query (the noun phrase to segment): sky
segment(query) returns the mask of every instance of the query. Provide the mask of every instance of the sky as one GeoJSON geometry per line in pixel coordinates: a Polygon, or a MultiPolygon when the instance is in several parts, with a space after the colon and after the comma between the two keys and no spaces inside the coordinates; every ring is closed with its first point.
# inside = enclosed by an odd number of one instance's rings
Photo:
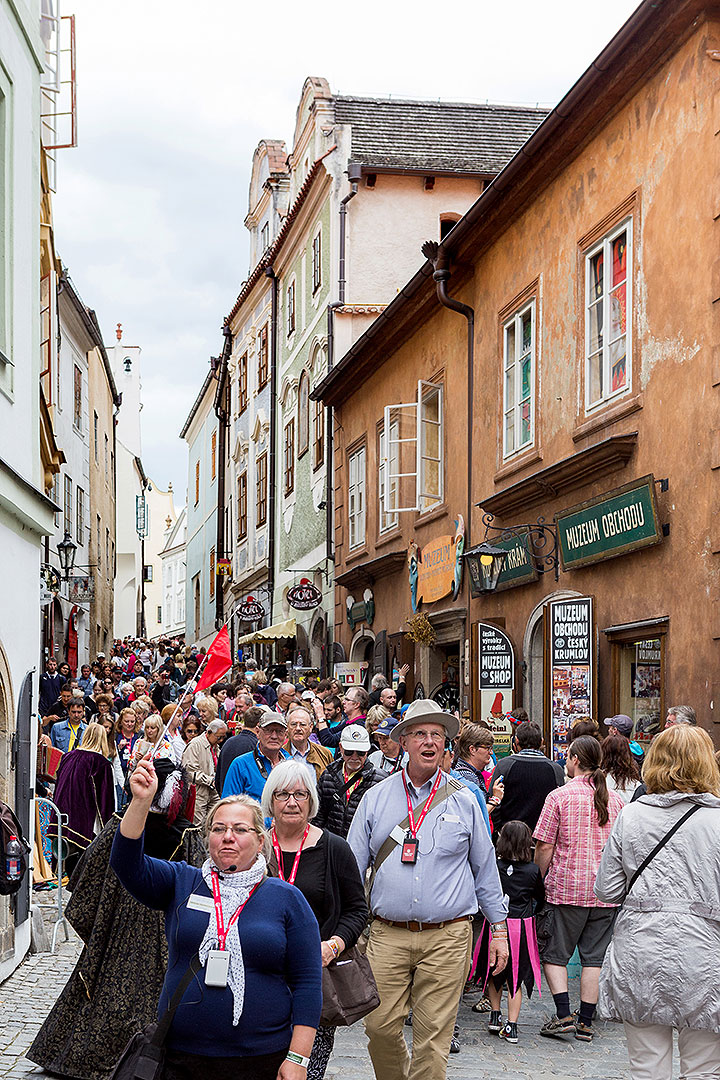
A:
{"type": "Polygon", "coordinates": [[[553,106],[591,63],[637,6],[636,0],[609,0],[594,6],[567,0],[454,1],[446,3],[363,0],[363,4],[313,5],[277,0],[271,6],[239,0],[176,0],[172,5],[154,0],[63,0],[61,14],[76,14],[78,147],[59,151],[54,214],[56,247],[86,305],[96,310],[106,343],[114,344],[116,323],[123,323],[123,342],[141,346],[143,464],[161,490],[172,480],[179,509],[187,490],[187,446],[178,436],[207,371],[209,357],[222,351],[221,327],[248,273],[248,246],[245,225],[252,154],[261,138],[284,138],[290,150],[297,106],[306,75],[324,76],[338,93],[553,106]]]}

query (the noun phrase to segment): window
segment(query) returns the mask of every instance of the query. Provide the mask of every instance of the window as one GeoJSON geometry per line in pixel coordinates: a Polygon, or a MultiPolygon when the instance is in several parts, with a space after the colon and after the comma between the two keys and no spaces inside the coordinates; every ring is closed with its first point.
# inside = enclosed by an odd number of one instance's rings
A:
{"type": "Polygon", "coordinates": [[[101,519],[99,515],[97,515],[96,522],[96,553],[95,551],[98,573],[100,573],[102,568],[101,547],[101,519]]]}
{"type": "Polygon", "coordinates": [[[631,221],[625,221],[585,255],[585,386],[586,408],[591,409],[628,390],[630,386],[631,294],[628,290],[631,264],[631,221]]]}
{"type": "Polygon", "coordinates": [[[210,549],[209,564],[209,572],[210,576],[209,585],[210,600],[214,599],[215,593],[216,561],[215,547],[210,549]]]}
{"type": "Polygon", "coordinates": [[[268,380],[269,370],[268,343],[268,325],[266,324],[260,331],[258,342],[258,389],[264,388],[268,380]]]}
{"type": "Polygon", "coordinates": [[[613,694],[613,715],[621,713],[630,717],[634,725],[631,737],[646,749],[652,739],[662,728],[666,713],[665,693],[666,687],[666,654],[669,623],[654,619],[652,628],[642,624],[605,630],[611,649],[611,662],[613,694]]]}
{"type": "Polygon", "coordinates": [[[507,457],[532,444],[534,437],[534,399],[535,306],[531,303],[505,323],[503,329],[504,369],[503,455],[507,457]]]}
{"type": "Polygon", "coordinates": [[[256,524],[259,526],[266,524],[267,520],[267,477],[268,458],[267,453],[264,453],[257,458],[256,467],[256,524]]]}
{"type": "Polygon", "coordinates": [[[213,430],[211,437],[211,480],[215,480],[217,467],[217,432],[213,430]]]}
{"type": "MultiPolygon", "coordinates": [[[[51,499],[56,506],[59,506],[60,500],[60,478],[57,472],[53,477],[53,483],[51,499]]],[[[55,528],[60,528],[62,511],[56,511],[53,516],[55,528]]]]}
{"type": "Polygon", "coordinates": [[[85,510],[84,491],[78,486],[76,496],[76,535],[77,543],[82,546],[84,543],[84,514],[85,510]]]}
{"type": "Polygon", "coordinates": [[[445,239],[460,218],[459,215],[443,215],[440,219],[440,238],[441,242],[445,239]]]}
{"type": "Polygon", "coordinates": [[[109,478],[109,445],[108,436],[107,433],[104,437],[104,464],[106,480],[109,478]]]}
{"type": "Polygon", "coordinates": [[[420,430],[419,507],[421,512],[442,501],[443,495],[443,390],[441,386],[424,382],[421,389],[420,430]]]}
{"type": "Polygon", "coordinates": [[[113,577],[116,575],[115,548],[115,544],[114,541],[111,541],[111,561],[110,576],[113,577]]]}
{"type": "Polygon", "coordinates": [[[304,455],[307,451],[309,447],[309,402],[310,382],[308,372],[303,370],[300,376],[298,390],[298,458],[304,455]]]}
{"type": "Polygon", "coordinates": [[[237,485],[237,503],[238,525],[238,540],[244,540],[247,536],[247,472],[245,471],[238,476],[237,485]]]}
{"type": "Polygon", "coordinates": [[[162,606],[158,604],[157,609],[157,623],[160,624],[162,623],[162,606]]]}
{"type": "Polygon", "coordinates": [[[246,353],[240,358],[238,370],[238,413],[241,414],[247,409],[248,403],[248,358],[246,353]]]}
{"type": "Polygon", "coordinates": [[[146,582],[153,582],[153,566],[150,564],[145,564],[143,568],[143,580],[146,582]]]}
{"type": "Polygon", "coordinates": [[[324,407],[322,401],[316,400],[313,404],[313,468],[316,469],[322,465],[324,460],[324,407]]]}
{"type": "Polygon", "coordinates": [[[312,244],[312,290],[314,294],[320,288],[322,281],[321,256],[321,233],[319,232],[314,238],[312,244]]]}
{"type": "Polygon", "coordinates": [[[72,495],[73,487],[71,478],[65,474],[64,479],[63,521],[63,525],[64,533],[72,536],[73,523],[72,520],[72,495]]]}
{"type": "Polygon", "coordinates": [[[295,282],[293,281],[289,286],[287,290],[287,335],[290,336],[295,330],[296,321],[295,320],[295,282]]]}
{"type": "Polygon", "coordinates": [[[284,454],[284,484],[285,494],[289,495],[294,489],[295,461],[294,447],[295,435],[295,422],[292,418],[285,427],[284,454]]]}
{"type": "Polygon", "coordinates": [[[201,596],[200,575],[199,573],[192,578],[193,584],[194,628],[195,635],[199,636],[201,617],[201,596]]]}
{"type": "Polygon", "coordinates": [[[349,551],[364,545],[365,538],[365,446],[349,456],[348,465],[348,504],[349,526],[349,551]]]}
{"type": "Polygon", "coordinates": [[[78,431],[82,431],[82,370],[76,365],[74,365],[73,374],[73,425],[78,431]]]}
{"type": "Polygon", "coordinates": [[[398,512],[385,513],[384,506],[397,506],[397,475],[399,471],[399,460],[398,456],[399,442],[399,421],[395,419],[390,422],[390,449],[391,456],[389,460],[384,428],[379,432],[378,475],[378,498],[379,504],[378,511],[379,529],[381,533],[395,527],[398,523],[398,512]],[[390,489],[386,494],[386,479],[390,474],[391,478],[390,489]]]}
{"type": "Polygon", "coordinates": [[[267,250],[269,246],[269,222],[267,222],[261,227],[260,238],[260,255],[264,254],[267,250]]]}
{"type": "Polygon", "coordinates": [[[109,529],[106,527],[105,534],[105,558],[106,574],[108,581],[111,576],[110,551],[109,529]]]}
{"type": "Polygon", "coordinates": [[[98,427],[99,421],[98,414],[94,411],[94,459],[96,464],[100,463],[99,462],[98,457],[98,427]]]}
{"type": "Polygon", "coordinates": [[[200,484],[200,463],[198,459],[195,466],[195,495],[194,502],[197,506],[199,502],[200,484]]]}

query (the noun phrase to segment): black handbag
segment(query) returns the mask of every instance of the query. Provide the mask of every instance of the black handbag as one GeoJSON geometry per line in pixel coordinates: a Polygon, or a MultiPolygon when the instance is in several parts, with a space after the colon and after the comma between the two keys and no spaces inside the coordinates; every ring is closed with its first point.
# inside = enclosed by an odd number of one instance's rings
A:
{"type": "Polygon", "coordinates": [[[185,992],[202,965],[198,954],[196,954],[175,991],[164,1014],[157,1023],[151,1023],[143,1030],[132,1036],[109,1077],[109,1080],[158,1080],[162,1073],[165,1055],[164,1043],[176,1011],[185,992]]]}
{"type": "Polygon", "coordinates": [[[359,951],[355,945],[344,951],[338,958],[322,969],[322,980],[323,1002],[320,1024],[324,1026],[350,1026],[376,1008],[380,1003],[380,998],[370,964],[366,956],[359,951]]]}

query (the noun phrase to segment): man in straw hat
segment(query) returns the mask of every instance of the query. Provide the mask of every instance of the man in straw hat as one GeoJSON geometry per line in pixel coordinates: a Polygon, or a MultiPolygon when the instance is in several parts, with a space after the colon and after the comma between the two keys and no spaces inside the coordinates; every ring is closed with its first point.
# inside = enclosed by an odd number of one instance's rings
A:
{"type": "Polygon", "coordinates": [[[493,848],[478,804],[467,788],[440,769],[446,743],[458,734],[458,720],[430,699],[413,701],[390,734],[408,754],[407,765],[364,794],[347,837],[363,874],[371,866],[370,905],[373,916],[367,953],[379,989],[381,1004],[365,1020],[374,1072],[379,1080],[445,1080],[448,1056],[460,997],[470,967],[472,943],[471,916],[480,909],[492,925],[490,967],[499,972],[507,963],[507,906],[503,897],[493,848]],[[413,1010],[413,1048],[411,1059],[403,1035],[403,1023],[411,1006],[413,1010]]]}

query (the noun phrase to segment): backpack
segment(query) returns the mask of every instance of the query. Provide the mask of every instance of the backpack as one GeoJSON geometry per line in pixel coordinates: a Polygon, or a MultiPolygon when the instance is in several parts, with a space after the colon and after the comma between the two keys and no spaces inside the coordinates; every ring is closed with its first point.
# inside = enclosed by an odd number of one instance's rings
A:
{"type": "Polygon", "coordinates": [[[19,891],[27,873],[28,865],[25,853],[29,854],[31,849],[23,835],[19,821],[10,807],[0,800],[0,895],[10,895],[19,891]],[[24,850],[21,859],[21,874],[19,879],[10,881],[7,877],[6,848],[11,836],[15,836],[24,850]]]}

